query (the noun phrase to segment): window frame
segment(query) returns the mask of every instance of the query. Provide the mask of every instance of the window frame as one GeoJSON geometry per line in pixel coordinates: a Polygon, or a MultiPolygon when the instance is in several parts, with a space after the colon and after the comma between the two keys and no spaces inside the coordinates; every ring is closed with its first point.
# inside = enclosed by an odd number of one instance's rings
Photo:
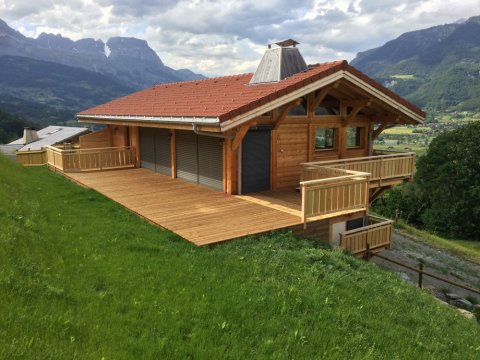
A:
{"type": "Polygon", "coordinates": [[[329,127],[315,126],[313,134],[314,138],[313,140],[314,152],[333,152],[338,151],[339,133],[339,128],[337,127],[329,127]],[[317,131],[320,130],[320,129],[324,131],[324,136],[326,139],[326,132],[327,130],[331,130],[333,131],[332,138],[332,146],[330,147],[317,148],[317,131]]]}
{"type": "Polygon", "coordinates": [[[346,132],[345,137],[345,149],[348,150],[363,149],[365,146],[365,141],[366,127],[364,126],[347,126],[345,129],[346,132]],[[349,145],[349,135],[348,133],[350,129],[355,129],[356,133],[355,132],[355,137],[356,145],[352,146],[349,145]]]}

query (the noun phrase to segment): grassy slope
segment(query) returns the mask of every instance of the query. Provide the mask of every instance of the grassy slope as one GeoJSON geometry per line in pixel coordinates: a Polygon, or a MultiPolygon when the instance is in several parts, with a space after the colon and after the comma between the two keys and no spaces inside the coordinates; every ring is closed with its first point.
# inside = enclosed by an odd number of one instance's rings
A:
{"type": "Polygon", "coordinates": [[[480,242],[476,241],[459,240],[443,238],[424,230],[418,229],[402,221],[397,221],[396,227],[407,234],[413,236],[417,240],[422,241],[453,252],[459,255],[465,256],[476,261],[480,261],[480,242]]]}
{"type": "Polygon", "coordinates": [[[92,359],[191,358],[200,359],[237,358],[332,358],[475,359],[480,355],[479,329],[477,325],[418,290],[372,265],[284,233],[232,242],[212,248],[196,248],[173,234],[153,227],[93,191],[80,188],[43,168],[22,168],[0,157],[0,311],[0,358],[16,359],[65,358],[92,359]]]}

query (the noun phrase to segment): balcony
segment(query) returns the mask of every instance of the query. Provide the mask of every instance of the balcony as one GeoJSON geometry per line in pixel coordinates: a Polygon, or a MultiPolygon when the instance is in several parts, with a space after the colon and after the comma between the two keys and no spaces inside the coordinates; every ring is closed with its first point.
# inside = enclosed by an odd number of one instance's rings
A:
{"type": "Polygon", "coordinates": [[[328,217],[332,217],[358,211],[367,211],[370,203],[385,190],[391,187],[411,180],[413,175],[415,153],[396,153],[383,155],[327,161],[303,163],[300,183],[302,220],[305,228],[308,221],[312,221],[328,217]]]}
{"type": "Polygon", "coordinates": [[[46,150],[47,165],[56,171],[67,172],[99,171],[106,170],[132,168],[135,166],[135,153],[133,148],[129,147],[114,147],[91,149],[79,149],[65,150],[47,145],[46,150]]]}

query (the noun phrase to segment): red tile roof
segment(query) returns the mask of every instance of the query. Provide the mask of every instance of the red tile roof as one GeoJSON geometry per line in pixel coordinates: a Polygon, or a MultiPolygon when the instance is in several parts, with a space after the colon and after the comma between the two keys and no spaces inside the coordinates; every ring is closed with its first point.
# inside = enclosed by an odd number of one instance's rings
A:
{"type": "Polygon", "coordinates": [[[338,61],[310,66],[308,70],[276,83],[253,85],[248,84],[253,74],[244,74],[184,82],[160,84],[114,100],[78,113],[78,117],[99,116],[135,116],[158,117],[207,117],[218,118],[222,122],[263,105],[295,90],[342,70],[349,72],[377,89],[422,117],[425,117],[425,113],[404,99],[384,87],[351,66],[345,61],[338,61]]]}

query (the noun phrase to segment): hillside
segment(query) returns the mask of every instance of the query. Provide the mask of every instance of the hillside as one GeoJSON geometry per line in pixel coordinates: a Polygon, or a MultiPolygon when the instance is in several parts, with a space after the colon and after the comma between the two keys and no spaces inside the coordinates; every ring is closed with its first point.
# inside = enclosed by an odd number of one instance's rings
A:
{"type": "Polygon", "coordinates": [[[473,17],[464,22],[438,26],[427,29],[406,33],[378,48],[359,53],[351,64],[389,87],[396,92],[420,106],[430,110],[449,111],[459,110],[476,111],[480,109],[480,51],[480,17],[473,17]]]}
{"type": "Polygon", "coordinates": [[[169,232],[154,227],[95,192],[78,186],[44,168],[23,168],[0,157],[0,319],[0,358],[11,359],[64,358],[92,359],[173,358],[238,359],[242,358],[309,359],[319,358],[358,359],[473,359],[478,357],[478,325],[439,303],[430,296],[371,264],[286,233],[279,233],[229,242],[212,248],[197,248],[169,232]]]}
{"type": "Polygon", "coordinates": [[[23,133],[23,129],[26,127],[36,127],[35,123],[31,122],[17,116],[12,115],[7,112],[0,110],[0,144],[5,144],[10,142],[20,137],[23,133]]]}
{"type": "Polygon", "coordinates": [[[132,88],[127,87],[110,77],[97,73],[56,63],[15,56],[0,56],[0,107],[6,110],[41,124],[56,123],[73,119],[76,112],[133,92],[132,88]]]}

